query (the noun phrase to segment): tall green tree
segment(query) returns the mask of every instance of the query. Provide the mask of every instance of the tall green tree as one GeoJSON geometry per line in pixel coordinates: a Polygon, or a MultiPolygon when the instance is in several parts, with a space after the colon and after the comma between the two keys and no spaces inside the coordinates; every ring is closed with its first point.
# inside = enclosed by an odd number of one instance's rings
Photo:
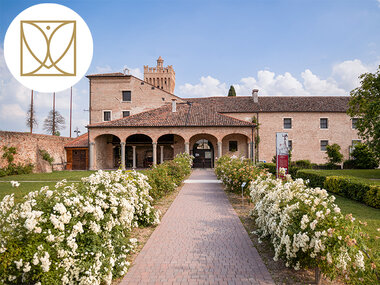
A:
{"type": "Polygon", "coordinates": [[[376,156],[379,161],[380,157],[380,65],[378,69],[375,73],[367,73],[363,74],[359,77],[361,81],[361,85],[350,92],[349,108],[347,112],[352,118],[357,118],[356,127],[361,138],[363,138],[368,146],[376,156]]]}
{"type": "Polygon", "coordinates": [[[230,97],[236,97],[236,92],[234,88],[235,87],[231,85],[229,90],[228,95],[230,97]]]}

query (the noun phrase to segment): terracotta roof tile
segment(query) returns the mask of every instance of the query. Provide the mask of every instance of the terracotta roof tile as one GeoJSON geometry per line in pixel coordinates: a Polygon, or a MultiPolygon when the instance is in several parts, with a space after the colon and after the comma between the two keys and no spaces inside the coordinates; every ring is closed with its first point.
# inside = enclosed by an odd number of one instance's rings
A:
{"type": "Polygon", "coordinates": [[[172,108],[171,103],[155,109],[139,113],[131,116],[116,120],[91,125],[87,127],[182,127],[205,126],[218,126],[222,127],[235,126],[245,126],[249,127],[253,125],[251,123],[218,113],[215,107],[209,104],[203,104],[194,102],[190,104],[184,103],[177,103],[176,112],[172,112],[172,108]]]}
{"type": "Polygon", "coordinates": [[[86,133],[78,137],[72,141],[65,145],[65,148],[75,148],[84,147],[88,147],[88,133],[86,133]]]}
{"type": "Polygon", "coordinates": [[[349,96],[259,96],[258,103],[254,103],[252,96],[243,96],[227,97],[188,98],[187,100],[193,102],[215,107],[218,113],[240,113],[263,112],[346,112],[348,108],[349,96]]]}

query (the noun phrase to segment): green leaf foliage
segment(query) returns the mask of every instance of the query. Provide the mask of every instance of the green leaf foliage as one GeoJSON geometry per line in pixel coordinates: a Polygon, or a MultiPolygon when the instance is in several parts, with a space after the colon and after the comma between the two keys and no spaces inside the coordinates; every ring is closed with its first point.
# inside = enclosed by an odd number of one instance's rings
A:
{"type": "Polygon", "coordinates": [[[351,91],[350,95],[349,108],[347,112],[352,118],[357,118],[356,127],[360,136],[364,139],[377,158],[380,159],[380,65],[378,69],[375,73],[366,73],[360,76],[361,82],[361,86],[351,91]]]}

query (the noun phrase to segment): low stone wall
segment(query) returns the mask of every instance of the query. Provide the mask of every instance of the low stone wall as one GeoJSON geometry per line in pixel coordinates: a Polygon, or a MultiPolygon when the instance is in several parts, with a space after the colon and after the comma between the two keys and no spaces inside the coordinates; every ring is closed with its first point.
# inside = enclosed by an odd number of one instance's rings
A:
{"type": "Polygon", "coordinates": [[[16,147],[17,151],[14,162],[23,164],[28,163],[32,163],[35,165],[34,172],[45,172],[49,170],[50,166],[44,161],[39,153],[39,150],[45,150],[54,158],[53,167],[54,170],[61,170],[65,169],[66,161],[66,155],[64,145],[73,140],[73,138],[54,136],[50,135],[34,134],[19,132],[0,131],[0,168],[5,167],[7,164],[6,160],[2,158],[3,150],[2,151],[3,146],[16,147]]]}

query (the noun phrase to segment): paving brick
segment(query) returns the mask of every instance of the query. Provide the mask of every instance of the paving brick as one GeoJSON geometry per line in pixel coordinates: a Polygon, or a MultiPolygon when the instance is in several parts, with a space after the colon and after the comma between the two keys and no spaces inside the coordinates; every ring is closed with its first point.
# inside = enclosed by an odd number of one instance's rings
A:
{"type": "MultiPolygon", "coordinates": [[[[220,183],[192,183],[185,184],[179,194],[146,244],[136,259],[132,267],[124,278],[121,284],[143,284],[143,279],[158,284],[267,284],[275,284],[257,252],[239,219],[229,202],[220,183]]],[[[195,180],[216,179],[212,170],[194,170],[189,179],[195,180]]]]}

